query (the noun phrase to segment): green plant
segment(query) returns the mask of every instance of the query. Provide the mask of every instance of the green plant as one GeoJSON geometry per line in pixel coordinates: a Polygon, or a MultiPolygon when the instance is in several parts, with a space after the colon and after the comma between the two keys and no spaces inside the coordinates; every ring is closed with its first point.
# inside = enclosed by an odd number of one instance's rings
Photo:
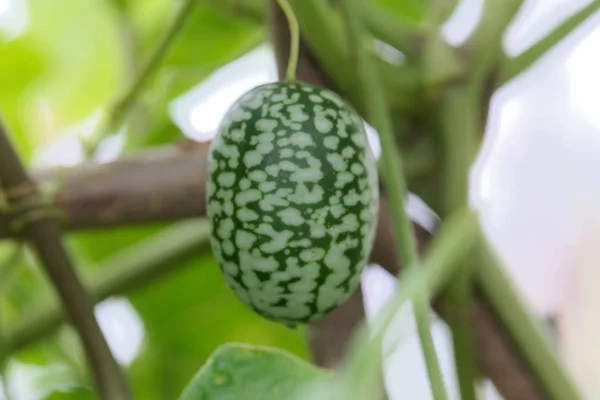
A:
{"type": "MultiPolygon", "coordinates": [[[[0,109],[4,125],[0,132],[0,248],[2,285],[0,315],[0,362],[5,373],[16,362],[45,366],[61,364],[67,377],[46,392],[47,399],[175,399],[280,398],[293,393],[297,398],[358,399],[382,397],[380,348],[385,331],[398,308],[412,300],[435,399],[447,398],[430,335],[427,314],[432,305],[451,327],[461,399],[474,399],[477,380],[486,374],[506,399],[520,398],[524,387],[530,398],[573,399],[581,397],[545,337],[520,300],[480,234],[477,217],[467,209],[468,171],[481,142],[491,96],[497,88],[524,72],[600,7],[600,1],[592,1],[523,53],[511,59],[502,52],[502,36],[522,5],[520,0],[486,0],[480,22],[466,43],[452,48],[440,34],[440,26],[454,10],[457,2],[339,0],[335,1],[183,0],[176,7],[168,0],[119,0],[105,1],[31,0],[31,27],[19,37],[0,41],[0,109]],[[315,310],[328,315],[316,320],[316,311],[299,317],[283,305],[284,317],[273,318],[289,324],[311,321],[294,331],[249,312],[226,288],[215,255],[210,253],[208,219],[214,223],[219,207],[204,183],[217,181],[221,165],[209,164],[210,145],[185,141],[168,114],[170,102],[228,62],[268,39],[273,43],[280,77],[289,81],[271,87],[310,87],[320,94],[335,93],[379,132],[384,152],[379,167],[380,193],[372,193],[376,177],[366,180],[365,220],[356,227],[364,246],[351,260],[356,266],[346,290],[327,306],[315,310]],[[123,131],[125,142],[122,158],[106,165],[89,162],[85,165],[26,173],[41,143],[106,106],[99,124],[81,139],[90,158],[105,140],[123,131]],[[147,347],[131,366],[118,366],[93,315],[92,304],[116,295],[127,296],[144,319],[147,347]],[[377,223],[378,227],[371,259],[395,274],[402,272],[403,284],[384,312],[369,327],[362,325],[362,309],[346,299],[355,289],[377,223]],[[421,234],[403,210],[408,189],[423,198],[442,219],[433,239],[421,234]],[[373,38],[402,51],[403,62],[391,64],[382,57],[373,38]],[[338,371],[335,375],[273,348],[282,347],[338,371]],[[10,242],[27,242],[38,258],[16,256],[10,242]],[[335,354],[321,360],[323,349],[335,349],[335,354]],[[79,339],[63,323],[68,321],[76,329],[79,339]],[[475,344],[474,331],[487,333],[475,344]],[[256,345],[224,345],[242,341],[256,345]],[[310,337],[308,349],[302,334],[310,337]],[[488,368],[500,362],[503,368],[488,368]]],[[[353,131],[362,132],[356,116],[351,123],[353,131]]],[[[371,160],[361,160],[361,167],[371,172],[371,160]]],[[[326,110],[346,108],[332,100],[326,110]]],[[[226,125],[223,134],[233,135],[233,128],[226,125]]]]}

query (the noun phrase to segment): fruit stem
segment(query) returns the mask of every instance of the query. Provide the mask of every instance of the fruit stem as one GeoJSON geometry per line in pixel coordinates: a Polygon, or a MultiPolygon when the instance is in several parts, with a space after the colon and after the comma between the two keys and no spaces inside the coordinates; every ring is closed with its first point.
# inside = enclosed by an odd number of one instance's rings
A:
{"type": "Polygon", "coordinates": [[[277,0],[277,1],[285,16],[288,22],[290,33],[290,51],[286,74],[286,80],[290,82],[296,81],[296,72],[298,60],[299,48],[299,35],[300,37],[298,21],[294,12],[287,1],[288,0],[277,0]]]}

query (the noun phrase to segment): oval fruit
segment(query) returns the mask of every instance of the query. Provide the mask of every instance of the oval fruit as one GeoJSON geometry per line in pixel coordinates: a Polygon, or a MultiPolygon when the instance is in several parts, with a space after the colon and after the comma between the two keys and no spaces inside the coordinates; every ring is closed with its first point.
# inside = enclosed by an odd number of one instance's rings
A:
{"type": "Polygon", "coordinates": [[[373,246],[378,210],[378,180],[375,160],[367,141],[363,123],[357,113],[333,92],[303,83],[276,82],[259,86],[246,93],[228,110],[211,145],[208,163],[209,175],[207,182],[207,215],[211,224],[211,245],[227,284],[244,304],[266,318],[289,325],[307,322],[326,314],[345,301],[356,288],[373,246]]]}

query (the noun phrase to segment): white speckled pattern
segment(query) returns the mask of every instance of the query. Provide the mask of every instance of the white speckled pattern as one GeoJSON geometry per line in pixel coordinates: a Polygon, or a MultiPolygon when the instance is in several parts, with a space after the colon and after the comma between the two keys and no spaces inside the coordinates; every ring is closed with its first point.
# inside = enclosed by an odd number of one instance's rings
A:
{"type": "Polygon", "coordinates": [[[259,86],[244,94],[227,113],[211,146],[209,168],[207,214],[212,226],[211,244],[228,285],[245,304],[266,318],[290,325],[306,322],[326,314],[348,298],[358,285],[360,273],[366,264],[373,246],[378,210],[378,188],[376,164],[366,139],[362,122],[355,111],[333,92],[303,84],[278,82],[259,86]]]}

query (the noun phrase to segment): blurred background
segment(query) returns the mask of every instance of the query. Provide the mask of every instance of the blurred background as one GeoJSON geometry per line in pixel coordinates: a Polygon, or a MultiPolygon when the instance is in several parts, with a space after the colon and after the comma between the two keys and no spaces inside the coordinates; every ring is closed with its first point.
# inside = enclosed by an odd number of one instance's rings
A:
{"type": "MultiPolygon", "coordinates": [[[[588,398],[600,398],[600,291],[596,287],[600,273],[596,264],[600,254],[600,127],[600,15],[594,15],[532,68],[494,94],[485,141],[471,174],[471,203],[482,215],[484,229],[529,307],[542,321],[550,321],[557,348],[588,398]]],[[[27,163],[35,169],[77,165],[87,158],[86,145],[112,100],[126,89],[127,83],[162,35],[176,9],[172,0],[0,0],[0,113],[10,127],[13,140],[27,163]]],[[[214,349],[229,340],[281,347],[307,358],[304,332],[265,321],[245,308],[226,287],[210,254],[174,268],[172,273],[122,297],[113,297],[97,305],[96,314],[118,361],[126,366],[138,399],[174,399],[214,349]]],[[[242,93],[256,85],[277,79],[275,62],[261,16],[214,1],[199,1],[182,33],[142,93],[126,130],[111,132],[91,158],[107,163],[121,156],[186,137],[196,141],[210,141],[227,107],[242,93]]],[[[2,374],[2,400],[67,399],[94,399],[84,368],[83,355],[71,328],[61,328],[59,332],[8,359],[2,374]]],[[[134,256],[143,241],[158,240],[173,228],[169,223],[147,226],[68,234],[67,244],[83,274],[98,275],[119,257],[134,256]]],[[[401,310],[387,339],[399,347],[384,363],[390,399],[431,397],[410,310],[401,310]]],[[[0,329],[29,316],[22,312],[52,293],[38,265],[27,252],[0,282],[0,329]]],[[[589,0],[528,0],[503,40],[508,55],[519,54],[568,16],[588,4],[589,0]]],[[[400,282],[375,265],[364,272],[363,285],[367,315],[373,317],[400,282]]],[[[463,0],[442,30],[452,45],[462,44],[477,23],[482,0],[463,0]]],[[[455,389],[451,342],[446,326],[434,317],[434,336],[449,386],[455,389]]],[[[432,225],[436,217],[414,196],[409,205],[414,218],[427,227],[432,225]]],[[[7,243],[0,243],[0,261],[10,256],[14,249],[7,243]]],[[[390,60],[402,59],[396,50],[387,46],[381,49],[390,60]]],[[[376,133],[369,127],[370,141],[376,154],[380,151],[376,133]]],[[[497,398],[491,385],[486,398],[497,398]]]]}

